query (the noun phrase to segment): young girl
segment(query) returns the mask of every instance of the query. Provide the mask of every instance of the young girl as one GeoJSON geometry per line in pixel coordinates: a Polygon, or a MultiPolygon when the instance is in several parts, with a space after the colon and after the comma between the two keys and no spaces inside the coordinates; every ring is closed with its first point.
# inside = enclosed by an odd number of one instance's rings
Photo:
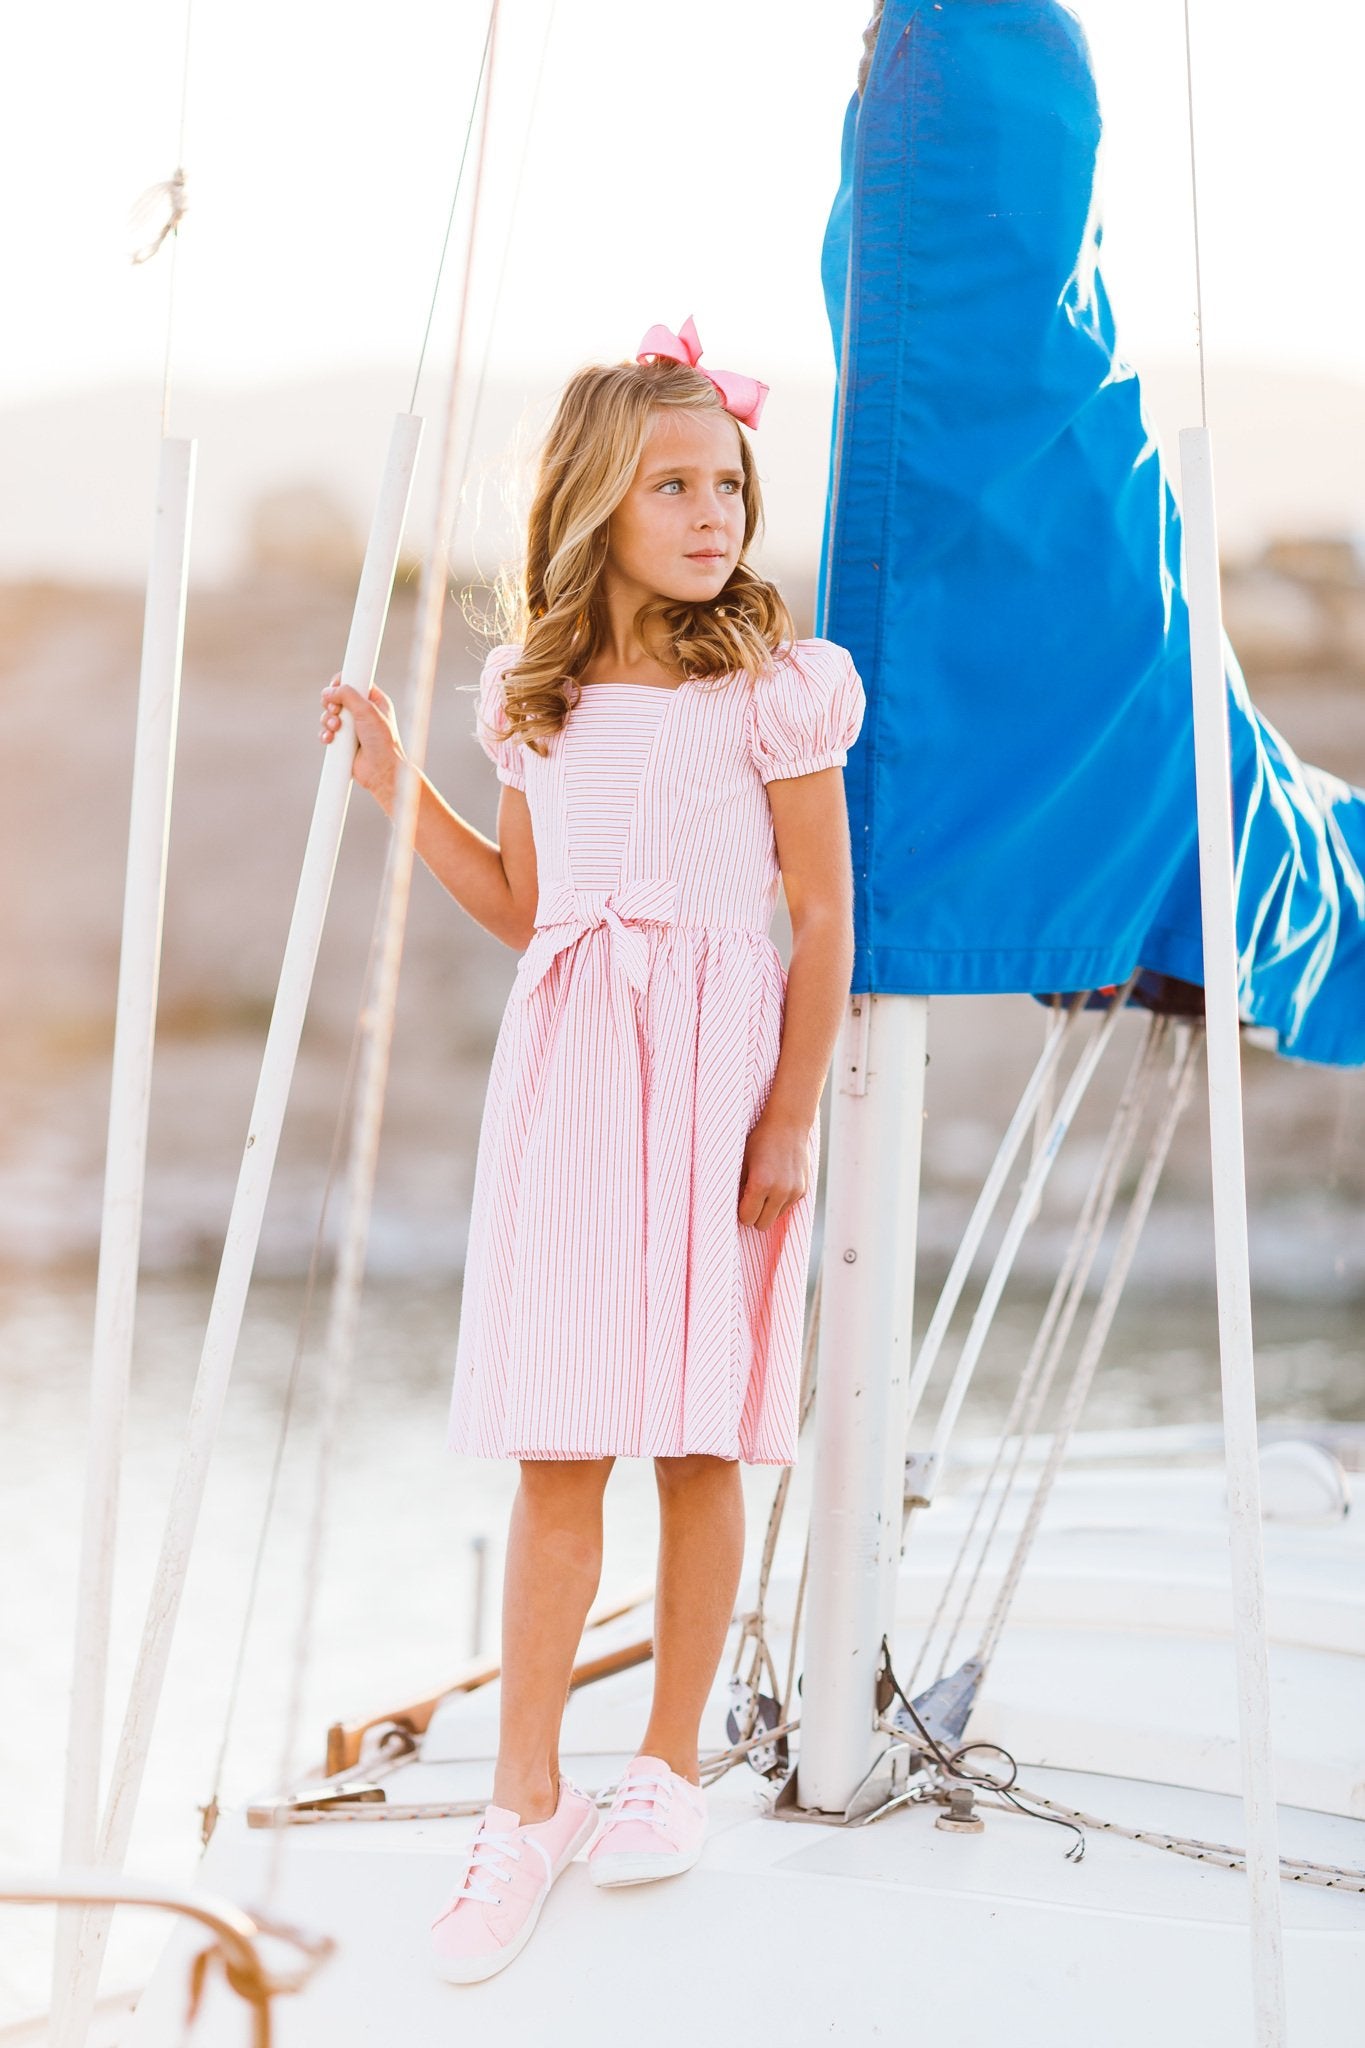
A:
{"type": "MultiPolygon", "coordinates": [[[[539,463],[513,631],[482,670],[480,738],[502,785],[494,844],[422,784],[416,848],[442,885],[485,927],[522,954],[493,1055],[478,1152],[452,1403],[451,1448],[521,1462],[506,1556],[499,1749],[492,1793],[454,1895],[433,1926],[437,1969],[454,1983],[490,1977],[525,1946],[554,1879],[597,1828],[594,1802],[558,1771],[558,1740],[573,1662],[600,1575],[603,1491],[616,1456],[654,1459],[661,1513],[651,1718],[587,1861],[597,1885],[629,1885],[687,1870],[700,1856],[706,1816],[698,1762],[699,1725],[732,1619],[745,1542],[739,1462],[787,1465],[796,1459],[799,1365],[819,1139],[818,1108],[853,970],[851,861],[841,766],[863,720],[864,691],[847,652],[823,640],[798,642],[782,597],[745,562],[762,513],[755,465],[741,422],[757,426],[766,386],[700,368],[693,324],[649,330],[635,361],[581,370],[564,390],[539,463]],[[768,934],[780,879],[794,935],[788,976],[768,934]]],[[[390,701],[376,688],[367,701],[335,681],[323,694],[323,739],[351,712],[358,732],[355,778],[389,809],[402,754],[390,701]]]]}

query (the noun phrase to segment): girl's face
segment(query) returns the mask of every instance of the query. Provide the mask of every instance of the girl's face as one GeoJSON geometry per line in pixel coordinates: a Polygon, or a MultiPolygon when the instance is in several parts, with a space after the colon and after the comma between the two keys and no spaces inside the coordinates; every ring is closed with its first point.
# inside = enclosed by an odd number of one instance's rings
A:
{"type": "Polygon", "coordinates": [[[633,585],[644,594],[682,602],[707,602],[721,593],[740,558],[746,522],[738,424],[723,411],[659,411],[654,414],[633,482],[609,521],[606,575],[620,587],[633,585]]]}

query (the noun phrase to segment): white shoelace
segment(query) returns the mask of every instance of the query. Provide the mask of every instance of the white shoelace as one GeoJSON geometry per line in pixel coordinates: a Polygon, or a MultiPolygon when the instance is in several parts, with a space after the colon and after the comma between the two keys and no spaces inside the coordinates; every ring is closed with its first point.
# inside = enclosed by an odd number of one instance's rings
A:
{"type": "Polygon", "coordinates": [[[525,1844],[519,1834],[511,1832],[488,1831],[476,1834],[472,1847],[464,1883],[452,1901],[452,1905],[467,1897],[492,1904],[501,1904],[502,1893],[492,1888],[495,1883],[504,1886],[511,1882],[512,1874],[507,1862],[520,1862],[525,1844]]]}
{"type": "Polygon", "coordinates": [[[611,1819],[637,1820],[657,1828],[667,1826],[673,1791],[670,1779],[654,1774],[639,1773],[623,1781],[615,1796],[611,1811],[611,1819]]]}
{"type": "Polygon", "coordinates": [[[506,1886],[512,1882],[512,1874],[507,1865],[509,1861],[519,1863],[526,1846],[532,1848],[544,1863],[547,1883],[553,1879],[553,1867],[548,1853],[540,1842],[517,1831],[484,1830],[477,1833],[472,1844],[464,1882],[437,1918],[442,1918],[465,1898],[495,1905],[503,1904],[504,1892],[492,1889],[494,1885],[506,1886]]]}
{"type": "MultiPolygon", "coordinates": [[[[470,1899],[495,1905],[502,1904],[504,1893],[491,1889],[494,1884],[505,1886],[512,1882],[512,1872],[506,1867],[508,1861],[520,1863],[525,1847],[533,1849],[544,1864],[547,1884],[553,1882],[554,1870],[550,1856],[541,1842],[520,1830],[489,1830],[481,1827],[473,1839],[464,1882],[442,1910],[437,1920],[443,1919],[461,1900],[470,1899]]],[[[584,1797],[576,1786],[569,1786],[578,1797],[584,1797]]]]}

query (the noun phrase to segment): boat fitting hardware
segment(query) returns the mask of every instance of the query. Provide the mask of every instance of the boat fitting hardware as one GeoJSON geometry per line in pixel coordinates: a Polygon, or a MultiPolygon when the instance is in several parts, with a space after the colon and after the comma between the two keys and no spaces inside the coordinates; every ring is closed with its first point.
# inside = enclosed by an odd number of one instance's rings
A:
{"type": "Polygon", "coordinates": [[[772,1696],[759,1692],[737,1672],[730,1680],[729,1689],[731,1703],[726,1722],[726,1732],[732,1745],[749,1744],[745,1759],[760,1776],[774,1777],[784,1773],[788,1765],[789,1751],[786,1734],[778,1735],[774,1741],[751,1740],[779,1727],[783,1719],[780,1704],[772,1696]]]}
{"type": "Polygon", "coordinates": [[[904,1508],[927,1508],[931,1505],[940,1462],[939,1455],[931,1450],[908,1453],[905,1461],[903,1491],[904,1508]]]}
{"type": "Polygon", "coordinates": [[[976,1810],[974,1790],[968,1785],[956,1785],[949,1790],[947,1807],[936,1816],[935,1827],[946,1832],[977,1835],[984,1832],[985,1821],[976,1810]]]}
{"type": "Polygon", "coordinates": [[[945,1749],[954,1749],[961,1743],[976,1700],[982,1677],[982,1667],[978,1659],[968,1657],[955,1671],[940,1678],[913,1699],[909,1710],[898,1701],[886,1715],[886,1722],[909,1740],[916,1735],[932,1740],[945,1749]]]}
{"type": "Polygon", "coordinates": [[[386,1802],[387,1796],[383,1786],[366,1779],[345,1779],[338,1782],[304,1788],[299,1792],[277,1800],[250,1805],[246,1811],[247,1825],[252,1828],[269,1828],[279,1825],[287,1825],[289,1816],[298,1813],[327,1811],[339,1807],[386,1802]]]}

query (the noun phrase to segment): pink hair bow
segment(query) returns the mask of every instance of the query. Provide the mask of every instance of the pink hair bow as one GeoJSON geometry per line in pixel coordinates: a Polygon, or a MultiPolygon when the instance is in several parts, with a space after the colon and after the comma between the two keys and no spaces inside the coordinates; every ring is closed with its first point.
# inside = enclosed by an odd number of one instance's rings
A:
{"type": "MultiPolygon", "coordinates": [[[[724,408],[746,426],[757,428],[769,388],[766,384],[739,373],[702,369],[700,373],[708,378],[720,395],[724,408]]],[[[677,335],[662,325],[653,325],[642,339],[636,360],[642,362],[651,358],[662,358],[700,369],[701,346],[693,319],[689,317],[677,335]]]]}

